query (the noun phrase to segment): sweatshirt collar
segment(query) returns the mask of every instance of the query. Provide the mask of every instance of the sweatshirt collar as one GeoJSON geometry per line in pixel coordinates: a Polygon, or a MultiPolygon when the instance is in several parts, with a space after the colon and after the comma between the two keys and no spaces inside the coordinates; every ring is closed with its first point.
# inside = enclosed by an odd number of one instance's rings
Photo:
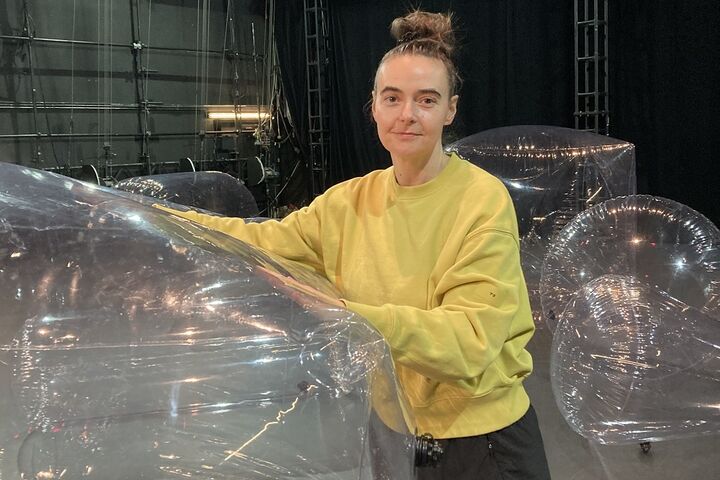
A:
{"type": "Polygon", "coordinates": [[[434,178],[429,181],[419,185],[411,186],[402,186],[398,184],[395,178],[393,166],[388,169],[389,174],[388,179],[391,190],[395,195],[397,199],[406,199],[423,197],[432,194],[437,191],[446,187],[449,179],[453,176],[453,172],[457,170],[460,164],[460,160],[455,153],[452,153],[448,162],[440,173],[434,178]]]}

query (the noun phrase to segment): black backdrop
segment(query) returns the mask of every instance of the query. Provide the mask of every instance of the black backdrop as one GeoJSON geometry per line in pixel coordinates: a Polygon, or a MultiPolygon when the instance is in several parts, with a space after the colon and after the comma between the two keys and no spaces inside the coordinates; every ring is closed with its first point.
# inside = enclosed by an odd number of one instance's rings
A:
{"type": "Polygon", "coordinates": [[[638,190],[676,200],[698,210],[720,226],[720,170],[716,163],[720,158],[720,28],[720,2],[716,0],[671,0],[611,1],[610,26],[611,135],[635,143],[638,162],[638,190]]]}
{"type": "MultiPolygon", "coordinates": [[[[611,135],[637,144],[638,191],[663,196],[688,204],[720,224],[720,199],[716,200],[720,175],[713,164],[720,142],[718,133],[719,37],[720,3],[716,0],[638,0],[630,2],[610,0],[610,63],[611,135]]],[[[458,64],[464,80],[457,119],[448,134],[448,141],[494,127],[521,124],[573,125],[573,0],[481,0],[423,1],[419,6],[430,11],[454,11],[460,40],[458,64]]],[[[388,29],[391,20],[409,10],[410,2],[371,0],[328,0],[331,37],[331,183],[389,165],[389,157],[381,148],[366,108],[377,63],[392,43],[388,29]]],[[[284,81],[301,140],[307,138],[302,0],[288,0],[277,6],[278,46],[284,81]]]]}

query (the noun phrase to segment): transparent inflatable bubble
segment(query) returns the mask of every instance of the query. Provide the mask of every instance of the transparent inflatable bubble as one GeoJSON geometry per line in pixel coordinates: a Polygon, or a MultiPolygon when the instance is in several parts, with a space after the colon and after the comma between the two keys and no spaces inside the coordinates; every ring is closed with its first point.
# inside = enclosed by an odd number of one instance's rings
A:
{"type": "Polygon", "coordinates": [[[455,152],[461,157],[477,165],[502,180],[511,195],[516,209],[520,233],[523,237],[531,232],[546,239],[559,230],[578,213],[613,196],[635,194],[635,169],[634,146],[627,142],[588,132],[554,126],[524,125],[498,128],[485,131],[464,138],[448,146],[446,150],[455,152]]]}
{"type": "Polygon", "coordinates": [[[255,201],[249,190],[236,178],[221,172],[205,171],[203,172],[182,172],[129,178],[119,182],[114,186],[119,190],[144,195],[158,199],[212,212],[225,216],[238,217],[256,217],[259,212],[255,201]]]}
{"type": "Polygon", "coordinates": [[[551,238],[565,226],[575,215],[611,197],[635,193],[635,165],[634,146],[630,143],[605,136],[561,127],[526,125],[497,128],[477,133],[450,145],[446,148],[501,179],[509,192],[515,207],[521,241],[522,264],[537,327],[543,327],[539,283],[543,259],[551,238]]]}
{"type": "Polygon", "coordinates": [[[538,236],[533,231],[521,239],[520,244],[521,262],[535,324],[541,326],[545,325],[542,319],[541,301],[539,288],[543,261],[546,249],[546,243],[538,236]]]}
{"type": "Polygon", "coordinates": [[[307,270],[272,258],[235,239],[133,201],[129,194],[6,163],[0,163],[0,444],[0,478],[95,478],[99,479],[226,478],[413,478],[414,421],[396,384],[390,354],[381,336],[363,319],[351,312],[331,307],[282,281],[294,278],[328,295],[338,295],[330,283],[307,270]],[[397,431],[401,441],[368,443],[370,424],[376,414],[397,431]],[[397,459],[389,472],[372,472],[370,458],[374,448],[397,459]]]}
{"type": "Polygon", "coordinates": [[[558,406],[566,420],[575,431],[587,438],[603,444],[628,444],[716,434],[720,431],[720,410],[717,403],[720,390],[720,319],[710,315],[708,311],[692,307],[634,277],[618,275],[602,275],[582,286],[568,301],[554,336],[551,363],[552,387],[558,406]]]}
{"type": "Polygon", "coordinates": [[[635,277],[661,294],[666,294],[695,309],[705,309],[720,318],[720,231],[705,217],[688,207],[668,199],[644,195],[614,198],[581,213],[558,234],[549,248],[543,264],[540,288],[543,316],[553,332],[560,316],[575,293],[590,281],[608,274],[635,277]]]}

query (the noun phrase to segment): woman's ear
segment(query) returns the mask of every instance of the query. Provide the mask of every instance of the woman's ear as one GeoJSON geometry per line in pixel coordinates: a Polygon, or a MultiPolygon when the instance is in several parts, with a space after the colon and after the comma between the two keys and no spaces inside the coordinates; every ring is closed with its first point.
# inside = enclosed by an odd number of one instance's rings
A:
{"type": "Polygon", "coordinates": [[[457,104],[459,99],[459,95],[455,95],[450,98],[449,103],[449,108],[444,125],[450,125],[453,121],[457,111],[457,104]]]}

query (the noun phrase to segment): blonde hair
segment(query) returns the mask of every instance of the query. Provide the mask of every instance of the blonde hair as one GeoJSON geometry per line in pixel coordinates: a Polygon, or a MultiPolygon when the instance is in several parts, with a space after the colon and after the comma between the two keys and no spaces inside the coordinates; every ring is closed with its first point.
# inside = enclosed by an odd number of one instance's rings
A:
{"type": "Polygon", "coordinates": [[[441,60],[445,66],[448,74],[449,89],[451,98],[458,91],[461,81],[456,67],[453,61],[452,56],[455,49],[455,36],[452,26],[452,14],[433,13],[415,10],[402,17],[398,17],[392,22],[390,30],[392,35],[397,41],[397,45],[384,55],[378,66],[378,70],[387,59],[400,55],[420,55],[441,60]]]}

